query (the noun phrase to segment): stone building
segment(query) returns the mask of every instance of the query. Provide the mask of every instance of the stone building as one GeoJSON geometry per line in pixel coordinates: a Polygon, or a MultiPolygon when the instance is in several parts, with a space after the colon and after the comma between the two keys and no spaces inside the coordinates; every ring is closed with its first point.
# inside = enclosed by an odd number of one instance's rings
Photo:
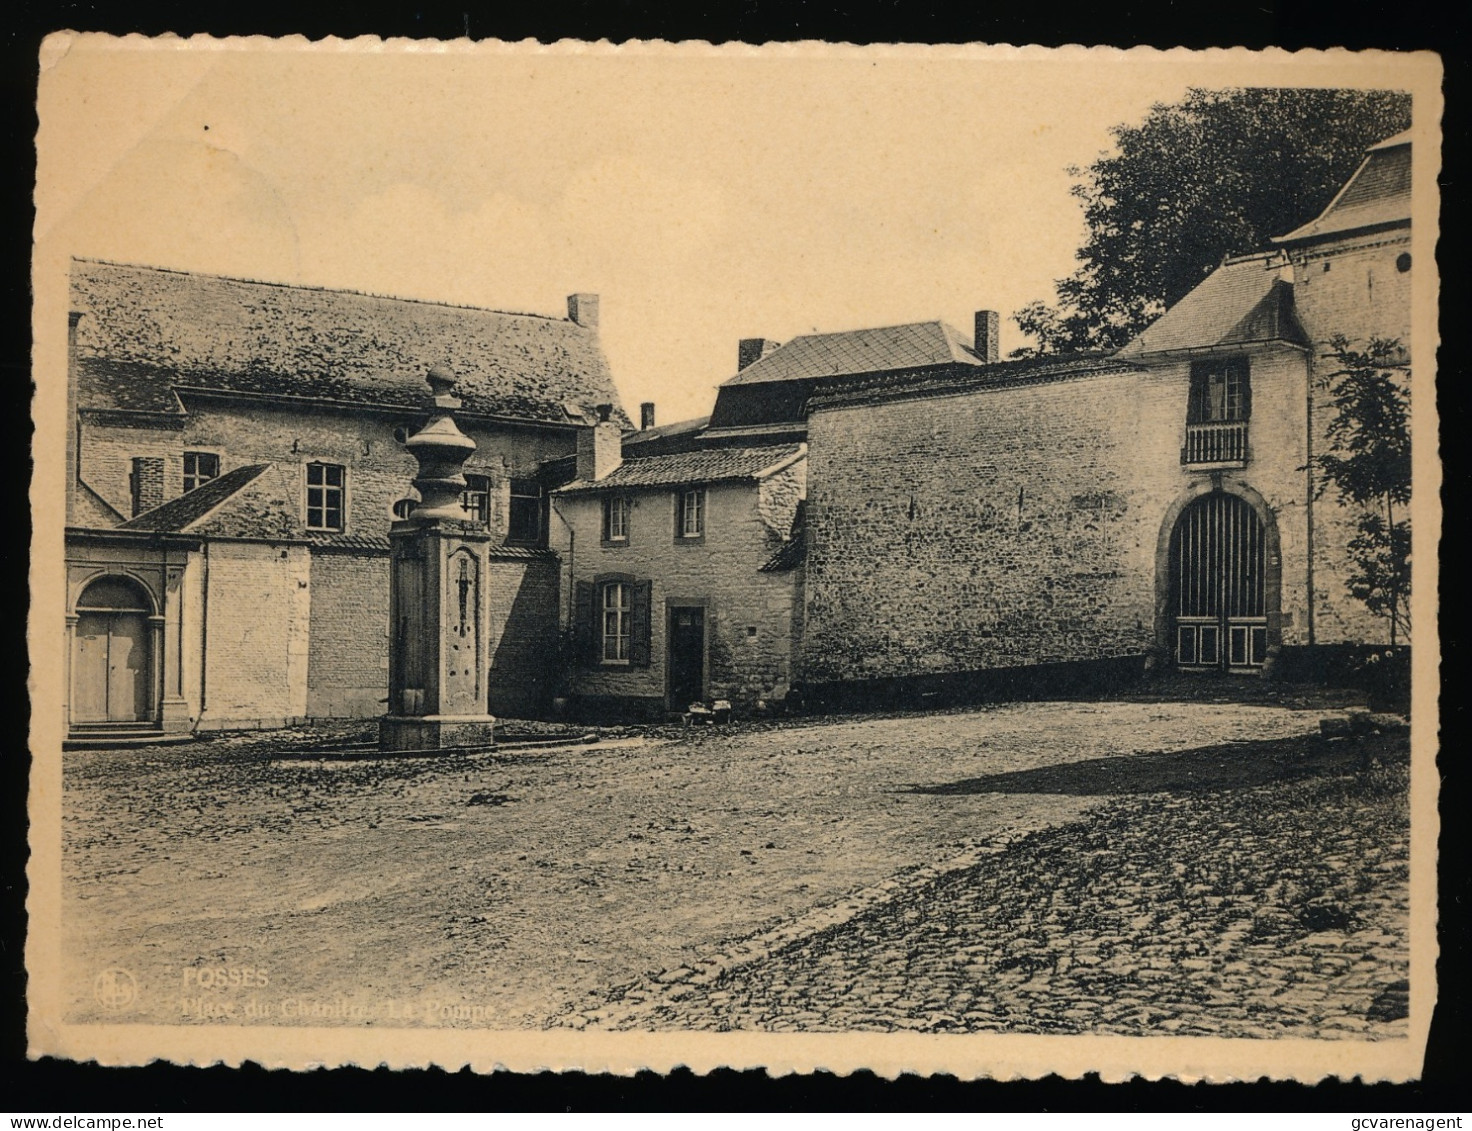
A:
{"type": "Polygon", "coordinates": [[[459,419],[477,447],[467,466],[466,511],[492,530],[489,707],[494,712],[524,713],[546,702],[554,681],[545,640],[555,631],[559,594],[556,554],[547,545],[549,472],[606,405],[616,421],[625,419],[597,336],[597,296],[573,295],[565,320],[79,259],[72,265],[67,455],[67,723],[75,734],[131,727],[166,731],[280,725],[302,718],[381,715],[387,691],[389,525],[403,505],[414,464],[395,437],[419,422],[426,371],[441,364],[454,375],[465,407],[459,419]]]}
{"type": "Polygon", "coordinates": [[[1325,352],[1331,336],[1398,335],[1409,349],[1409,144],[1398,137],[1378,146],[1321,217],[1278,241],[1279,249],[1228,260],[1115,356],[1028,359],[939,374],[886,375],[816,391],[807,401],[809,483],[803,676],[835,695],[959,695],[1037,687],[1052,669],[1071,679],[1125,677],[1151,666],[1258,674],[1321,649],[1383,640],[1387,625],[1354,605],[1345,588],[1350,517],[1328,496],[1318,499],[1309,461],[1326,443],[1325,352]]]}
{"type": "Polygon", "coordinates": [[[801,629],[802,542],[796,526],[805,489],[806,448],[793,442],[747,446],[716,442],[700,445],[699,429],[674,426],[659,435],[635,434],[627,445],[632,458],[625,459],[620,426],[608,421],[581,435],[574,480],[553,492],[554,525],[568,581],[568,696],[576,713],[586,717],[662,717],[698,701],[727,700],[739,712],[784,699],[790,688],[801,629]],[[664,450],[683,435],[683,450],[664,450]]]}

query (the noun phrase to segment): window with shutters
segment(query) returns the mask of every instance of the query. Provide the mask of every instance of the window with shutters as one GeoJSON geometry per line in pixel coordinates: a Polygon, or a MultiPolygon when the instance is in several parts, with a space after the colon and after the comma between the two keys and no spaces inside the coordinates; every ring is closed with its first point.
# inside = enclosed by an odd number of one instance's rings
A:
{"type": "Polygon", "coordinates": [[[187,493],[218,477],[220,473],[220,460],[218,454],[212,453],[190,451],[183,454],[183,491],[187,493]]]}
{"type": "Polygon", "coordinates": [[[630,498],[624,495],[607,496],[603,501],[603,528],[602,541],[612,543],[628,543],[629,536],[630,498]]]}
{"type": "Polygon", "coordinates": [[[650,662],[650,613],[652,582],[619,574],[600,576],[592,581],[578,581],[575,586],[576,607],[574,629],[577,650],[583,663],[595,666],[619,666],[646,668],[650,662]]]}
{"type": "Polygon", "coordinates": [[[306,465],[306,525],[309,530],[324,531],[342,531],[345,527],[345,499],[346,469],[341,465],[314,462],[306,465]]]}
{"type": "Polygon", "coordinates": [[[630,596],[628,584],[621,582],[608,582],[602,586],[602,660],[606,663],[627,663],[629,659],[630,610],[630,596]]]}
{"type": "Polygon", "coordinates": [[[703,487],[681,491],[677,496],[675,535],[677,541],[701,541],[704,536],[706,501],[706,494],[703,487]]]}

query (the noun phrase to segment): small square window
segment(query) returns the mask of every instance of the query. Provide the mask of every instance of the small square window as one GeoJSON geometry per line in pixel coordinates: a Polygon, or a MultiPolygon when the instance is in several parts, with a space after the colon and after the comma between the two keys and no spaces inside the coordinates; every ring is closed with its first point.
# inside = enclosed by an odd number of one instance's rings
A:
{"type": "Polygon", "coordinates": [[[603,502],[603,540],[610,542],[627,542],[629,538],[630,499],[623,495],[613,495],[605,498],[603,502]]]}
{"type": "Polygon", "coordinates": [[[183,491],[187,493],[218,477],[220,473],[220,463],[218,454],[202,452],[185,452],[183,458],[183,491]]]}

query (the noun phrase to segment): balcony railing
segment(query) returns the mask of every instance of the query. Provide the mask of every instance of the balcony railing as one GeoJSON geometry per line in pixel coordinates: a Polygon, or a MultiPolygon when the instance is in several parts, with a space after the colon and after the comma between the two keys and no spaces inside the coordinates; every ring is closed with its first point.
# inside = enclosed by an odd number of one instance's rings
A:
{"type": "Polygon", "coordinates": [[[1248,425],[1246,421],[1221,421],[1186,425],[1185,444],[1180,458],[1183,464],[1243,463],[1248,459],[1248,425]]]}

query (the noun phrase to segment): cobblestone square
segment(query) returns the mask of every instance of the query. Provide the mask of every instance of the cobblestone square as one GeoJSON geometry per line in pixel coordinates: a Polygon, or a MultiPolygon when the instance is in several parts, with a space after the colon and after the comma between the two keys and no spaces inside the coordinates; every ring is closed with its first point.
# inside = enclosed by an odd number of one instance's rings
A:
{"type": "Polygon", "coordinates": [[[1090,1032],[1378,1038],[1403,1034],[1407,962],[1406,745],[1403,735],[1320,737],[1321,710],[1267,704],[1128,701],[1018,704],[937,714],[826,718],[610,735],[602,743],[448,758],[347,758],[309,749],[331,735],[300,732],[229,736],[185,747],[66,754],[63,924],[70,1021],[416,1026],[1090,1032]],[[123,1008],[93,992],[100,973],[122,967],[137,989],[123,1008]]]}

